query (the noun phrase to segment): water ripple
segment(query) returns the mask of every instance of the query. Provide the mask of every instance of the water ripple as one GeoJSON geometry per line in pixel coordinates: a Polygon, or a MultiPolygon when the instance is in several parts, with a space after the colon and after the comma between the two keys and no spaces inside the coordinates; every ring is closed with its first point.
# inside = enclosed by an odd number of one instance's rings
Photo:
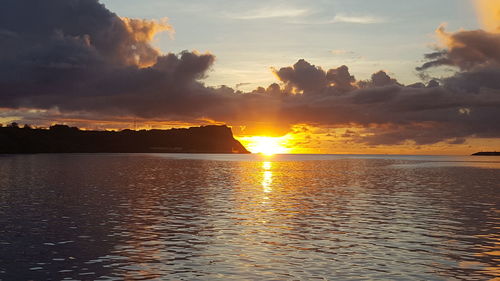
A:
{"type": "MultiPolygon", "coordinates": [[[[322,157],[318,159],[296,157],[289,161],[253,158],[227,161],[227,156],[206,156],[202,159],[187,159],[157,155],[36,155],[1,157],[0,164],[0,280],[144,280],[157,279],[180,280],[437,280],[484,280],[500,278],[500,174],[493,164],[467,165],[429,165],[429,159],[411,159],[387,157],[322,157]]],[[[452,159],[439,158],[439,163],[450,163],[452,159]]]]}

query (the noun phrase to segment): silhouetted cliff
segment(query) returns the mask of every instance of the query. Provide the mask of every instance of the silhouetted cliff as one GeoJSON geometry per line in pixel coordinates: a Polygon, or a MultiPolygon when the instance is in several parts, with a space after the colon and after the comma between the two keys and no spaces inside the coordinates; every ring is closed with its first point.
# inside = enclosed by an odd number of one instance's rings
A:
{"type": "Polygon", "coordinates": [[[478,152],[473,154],[471,155],[473,156],[500,156],[500,152],[478,152]]]}
{"type": "Polygon", "coordinates": [[[226,126],[207,126],[184,129],[156,130],[143,130],[139,131],[125,130],[117,132],[113,131],[86,131],[64,125],[55,125],[47,129],[18,128],[18,126],[0,127],[0,153],[131,153],[249,153],[241,143],[233,138],[231,129],[226,126]]]}

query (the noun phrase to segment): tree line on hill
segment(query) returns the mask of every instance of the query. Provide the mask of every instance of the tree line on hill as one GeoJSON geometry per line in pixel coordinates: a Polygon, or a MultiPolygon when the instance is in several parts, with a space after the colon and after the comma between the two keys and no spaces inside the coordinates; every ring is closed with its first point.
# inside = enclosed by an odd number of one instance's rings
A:
{"type": "Polygon", "coordinates": [[[6,154],[17,153],[249,153],[241,143],[234,138],[231,129],[225,125],[219,126],[214,125],[198,127],[163,130],[144,130],[136,131],[127,129],[120,131],[89,131],[65,125],[54,125],[47,129],[43,128],[34,128],[26,124],[22,128],[16,123],[12,123],[6,126],[0,126],[0,153],[6,154]]]}

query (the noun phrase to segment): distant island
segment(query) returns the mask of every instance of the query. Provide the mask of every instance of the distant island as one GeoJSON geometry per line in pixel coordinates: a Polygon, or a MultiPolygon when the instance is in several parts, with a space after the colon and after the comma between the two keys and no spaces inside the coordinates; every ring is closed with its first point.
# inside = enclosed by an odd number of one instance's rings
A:
{"type": "Polygon", "coordinates": [[[32,128],[27,125],[21,128],[14,123],[6,127],[0,127],[0,154],[51,153],[234,153],[243,154],[250,153],[241,143],[234,138],[231,129],[225,125],[219,126],[214,125],[181,129],[157,130],[150,130],[94,131],[81,130],[77,128],[64,125],[54,125],[48,129],[32,128]]]}
{"type": "Polygon", "coordinates": [[[500,156],[500,152],[478,152],[473,154],[471,155],[473,156],[500,156]]]}

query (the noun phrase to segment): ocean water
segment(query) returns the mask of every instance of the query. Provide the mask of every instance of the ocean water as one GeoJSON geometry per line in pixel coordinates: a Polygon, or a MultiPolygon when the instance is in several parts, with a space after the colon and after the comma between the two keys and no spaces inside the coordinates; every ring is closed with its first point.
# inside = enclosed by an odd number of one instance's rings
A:
{"type": "Polygon", "coordinates": [[[492,280],[500,277],[500,157],[484,157],[331,155],[280,155],[269,157],[254,155],[120,154],[74,154],[68,155],[0,155],[0,280],[322,280],[492,280]]]}

